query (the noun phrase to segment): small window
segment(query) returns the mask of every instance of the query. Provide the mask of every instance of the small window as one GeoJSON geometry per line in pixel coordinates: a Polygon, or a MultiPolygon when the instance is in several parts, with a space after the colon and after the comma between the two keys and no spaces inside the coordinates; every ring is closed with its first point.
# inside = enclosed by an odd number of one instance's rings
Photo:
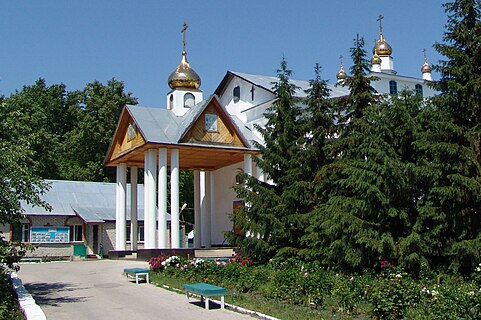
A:
{"type": "Polygon", "coordinates": [[[254,101],[255,97],[255,87],[252,85],[250,92],[251,92],[251,100],[254,101]]]}
{"type": "Polygon", "coordinates": [[[173,106],[174,98],[172,93],[169,98],[169,109],[172,110],[173,108],[173,106]]]}
{"type": "Polygon", "coordinates": [[[398,92],[397,86],[397,82],[392,80],[388,82],[390,83],[389,84],[390,94],[397,94],[398,92]]]}
{"type": "Polygon", "coordinates": [[[423,96],[423,89],[422,85],[418,84],[416,84],[415,87],[415,93],[418,95],[423,96]]]}
{"type": "Polygon", "coordinates": [[[235,176],[235,184],[238,185],[243,185],[245,182],[242,176],[243,172],[244,172],[243,170],[239,168],[237,171],[236,175],[235,176]]]}
{"type": "Polygon", "coordinates": [[[234,103],[237,103],[240,99],[240,86],[236,86],[233,90],[233,97],[234,103]]]}
{"type": "Polygon", "coordinates": [[[81,225],[71,225],[73,226],[69,226],[70,230],[70,242],[82,242],[83,240],[83,226],[81,225]]]}
{"type": "Polygon", "coordinates": [[[30,225],[25,223],[20,224],[12,225],[12,241],[30,242],[30,225]]]}
{"type": "Polygon", "coordinates": [[[184,96],[184,107],[187,108],[192,108],[195,104],[195,98],[193,94],[191,93],[186,93],[184,96]]]}
{"type": "Polygon", "coordinates": [[[131,141],[132,140],[136,137],[137,131],[136,127],[134,123],[130,123],[128,127],[127,134],[127,141],[131,141]]]}
{"type": "MultiPolygon", "coordinates": [[[[142,225],[138,225],[137,230],[138,228],[138,241],[140,242],[144,242],[144,226],[142,225]]],[[[131,241],[131,225],[129,222],[126,226],[126,241],[129,242],[131,241]]]]}

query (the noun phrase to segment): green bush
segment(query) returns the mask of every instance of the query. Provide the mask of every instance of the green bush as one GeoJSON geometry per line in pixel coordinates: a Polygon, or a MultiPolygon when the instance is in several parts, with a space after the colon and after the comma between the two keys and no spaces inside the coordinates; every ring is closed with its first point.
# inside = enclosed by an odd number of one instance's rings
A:
{"type": "Polygon", "coordinates": [[[233,296],[248,293],[258,298],[284,306],[289,305],[305,309],[306,314],[311,314],[314,309],[333,318],[344,319],[363,319],[372,318],[382,320],[415,319],[425,320],[458,319],[481,319],[481,265],[475,269],[469,281],[461,277],[436,274],[425,266],[421,267],[420,278],[416,279],[411,277],[400,268],[383,261],[377,273],[366,273],[359,275],[347,275],[323,268],[316,264],[305,263],[298,259],[274,260],[264,265],[254,266],[246,259],[232,259],[228,261],[208,261],[200,259],[189,260],[179,257],[165,257],[153,260],[157,270],[165,277],[178,279],[179,283],[192,282],[204,282],[227,287],[233,296]]]}
{"type": "Polygon", "coordinates": [[[0,272],[0,319],[5,319],[20,320],[24,319],[18,307],[17,302],[17,298],[15,293],[10,283],[9,276],[7,272],[0,272]]]}

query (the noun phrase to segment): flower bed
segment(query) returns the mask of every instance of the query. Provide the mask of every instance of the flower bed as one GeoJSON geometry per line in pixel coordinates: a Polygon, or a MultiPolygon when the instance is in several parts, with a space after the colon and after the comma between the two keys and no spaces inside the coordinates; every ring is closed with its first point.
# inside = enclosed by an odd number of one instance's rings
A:
{"type": "Polygon", "coordinates": [[[250,260],[237,256],[227,261],[210,261],[199,259],[188,260],[177,256],[160,256],[150,260],[151,269],[164,278],[176,279],[177,286],[189,282],[205,282],[229,288],[228,300],[233,299],[248,309],[251,305],[243,305],[243,294],[271,304],[295,307],[295,313],[290,315],[276,315],[275,307],[268,314],[286,319],[312,319],[323,317],[327,319],[460,319],[481,319],[481,263],[470,279],[430,273],[426,272],[421,279],[414,279],[399,269],[386,262],[382,262],[377,272],[354,275],[346,275],[292,259],[285,261],[271,261],[268,265],[254,266],[250,260]]]}

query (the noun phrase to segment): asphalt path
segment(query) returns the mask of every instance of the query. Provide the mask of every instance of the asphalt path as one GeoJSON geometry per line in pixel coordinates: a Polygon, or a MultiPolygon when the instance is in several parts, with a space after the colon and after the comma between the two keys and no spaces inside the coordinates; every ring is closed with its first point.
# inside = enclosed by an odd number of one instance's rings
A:
{"type": "Polygon", "coordinates": [[[202,303],[191,297],[188,302],[185,295],[177,293],[143,282],[137,285],[134,281],[128,280],[122,273],[124,268],[137,267],[149,267],[145,262],[122,260],[101,260],[97,261],[81,261],[52,263],[22,264],[18,276],[22,281],[26,289],[30,292],[49,320],[70,320],[113,319],[117,320],[154,319],[178,320],[193,319],[202,320],[206,319],[219,320],[254,319],[250,316],[229,310],[222,310],[218,305],[211,303],[211,310],[205,310],[202,303]]]}

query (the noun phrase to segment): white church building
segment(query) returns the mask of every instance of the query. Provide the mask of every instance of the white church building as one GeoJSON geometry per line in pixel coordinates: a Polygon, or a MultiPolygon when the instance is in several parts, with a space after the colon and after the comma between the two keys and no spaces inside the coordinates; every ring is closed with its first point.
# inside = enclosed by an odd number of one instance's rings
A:
{"type": "MultiPolygon", "coordinates": [[[[115,251],[138,250],[138,231],[137,206],[138,170],[144,168],[143,202],[143,220],[144,240],[142,247],[146,249],[180,248],[182,244],[179,211],[179,170],[192,170],[194,174],[194,248],[226,245],[225,232],[233,230],[231,216],[242,203],[233,190],[238,173],[242,171],[264,181],[263,173],[257,169],[253,160],[257,153],[254,142],[263,142],[255,128],[256,124],[262,126],[267,122],[264,114],[276,99],[272,87],[276,77],[228,71],[212,95],[205,97],[200,89],[201,79],[187,61],[184,32],[184,48],[180,63],[167,80],[171,90],[167,93],[165,108],[153,108],[126,105],[121,115],[106,158],[106,166],[117,167],[115,251]],[[126,235],[128,223],[131,235],[126,235]],[[170,220],[170,231],[167,222],[168,215],[170,220]]],[[[411,89],[426,98],[433,96],[435,92],[427,83],[432,81],[431,70],[425,55],[419,78],[403,76],[395,72],[391,46],[386,42],[380,24],[380,33],[373,49],[371,74],[378,79],[371,85],[380,94],[395,94],[404,89],[411,89]]],[[[337,75],[337,84],[329,86],[331,98],[346,96],[350,92],[342,84],[347,76],[342,65],[337,75]]],[[[296,97],[304,98],[310,82],[299,80],[290,80],[297,86],[296,97]]]]}

